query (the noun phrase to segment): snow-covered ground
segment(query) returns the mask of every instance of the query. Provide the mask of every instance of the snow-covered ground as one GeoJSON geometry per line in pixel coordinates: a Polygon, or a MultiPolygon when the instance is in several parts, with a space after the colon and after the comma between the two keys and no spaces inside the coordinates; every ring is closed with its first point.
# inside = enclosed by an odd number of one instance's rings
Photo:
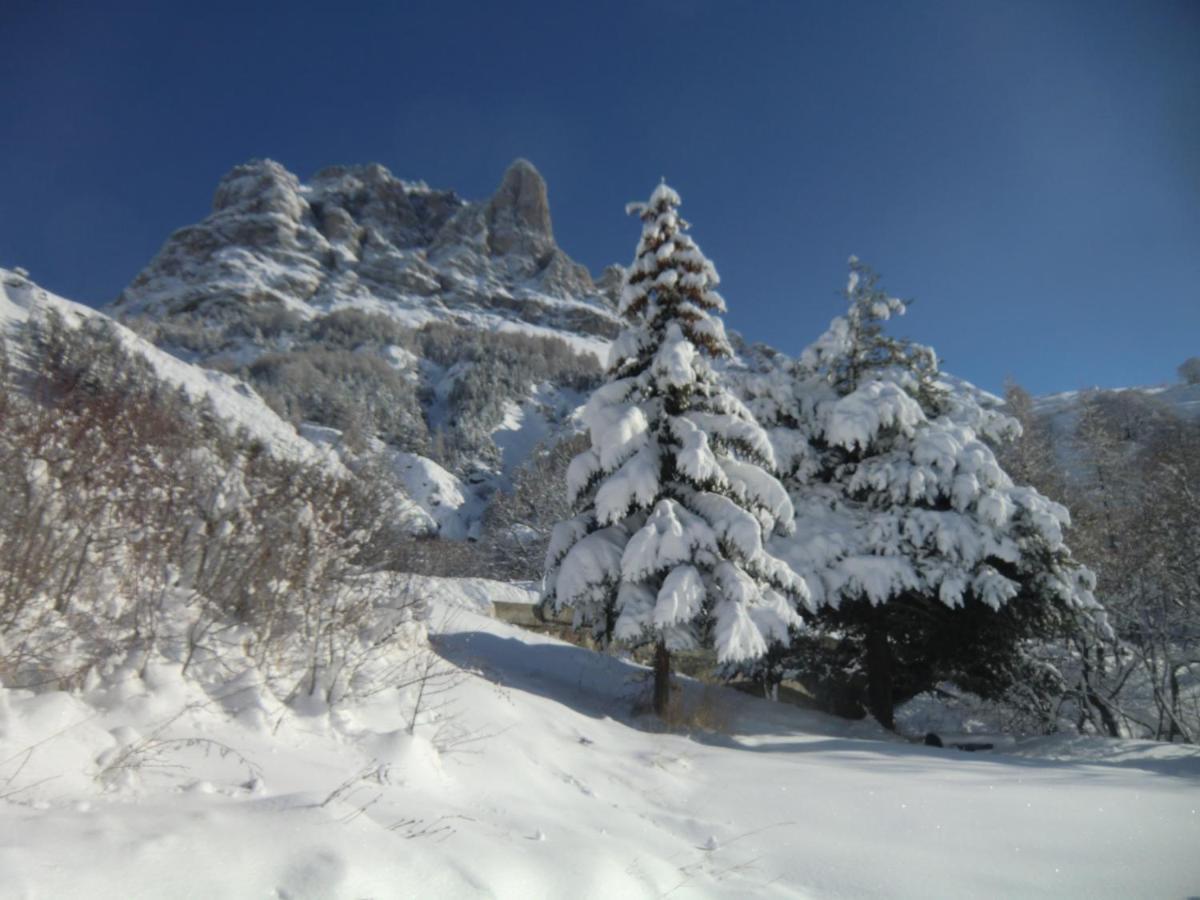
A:
{"type": "Polygon", "coordinates": [[[385,449],[386,457],[410,497],[425,513],[442,537],[455,540],[465,539],[470,533],[478,531],[478,521],[482,511],[482,504],[456,476],[428,458],[415,454],[385,449]]]}
{"type": "Polygon", "coordinates": [[[970,754],[903,743],[863,723],[847,723],[728,691],[687,682],[684,701],[717,730],[667,735],[630,711],[645,686],[642,668],[517,629],[479,613],[479,588],[442,580],[430,587],[437,653],[459,669],[410,736],[404,727],[412,695],[387,690],[354,707],[306,714],[239,698],[259,696],[242,683],[221,692],[164,663],[92,683],[75,693],[0,692],[0,897],[388,898],[393,897],[1178,897],[1200,892],[1200,750],[1130,741],[1054,738],[1017,743],[1003,753],[970,754]]]}
{"type": "Polygon", "coordinates": [[[532,384],[528,398],[519,404],[509,401],[506,405],[506,415],[497,429],[492,432],[491,437],[502,456],[502,474],[501,485],[506,489],[511,489],[518,468],[531,460],[538,445],[545,445],[572,428],[568,420],[579,415],[588,397],[576,391],[547,383],[532,384]]]}

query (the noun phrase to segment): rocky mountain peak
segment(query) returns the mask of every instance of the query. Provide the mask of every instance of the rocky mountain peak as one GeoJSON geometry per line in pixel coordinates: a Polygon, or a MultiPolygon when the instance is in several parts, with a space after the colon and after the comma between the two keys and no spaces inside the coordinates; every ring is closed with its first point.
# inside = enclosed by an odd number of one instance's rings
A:
{"type": "Polygon", "coordinates": [[[566,298],[597,297],[607,308],[615,307],[615,296],[594,283],[587,269],[572,260],[557,246],[553,236],[546,183],[536,168],[527,160],[517,159],[508,167],[495,194],[485,202],[468,204],[451,219],[433,241],[429,250],[431,260],[449,267],[474,266],[477,259],[485,258],[493,271],[504,271],[507,281],[523,283],[540,294],[566,298]]]}
{"type": "Polygon", "coordinates": [[[235,167],[220,180],[213,199],[213,214],[231,211],[252,214],[279,213],[297,221],[305,210],[300,194],[301,186],[297,177],[277,162],[269,159],[255,159],[235,167]]]}
{"type": "Polygon", "coordinates": [[[546,182],[533,164],[519,157],[508,167],[496,192],[487,204],[486,214],[489,236],[489,248],[493,254],[504,254],[516,249],[528,248],[536,255],[554,245],[546,182]]]}
{"type": "Polygon", "coordinates": [[[384,165],[373,163],[364,165],[334,166],[319,170],[307,187],[309,205],[321,230],[331,242],[343,242],[351,235],[361,232],[376,244],[386,244],[401,248],[427,246],[449,218],[463,206],[463,201],[452,191],[433,191],[422,183],[411,184],[396,178],[384,165]]]}
{"type": "Polygon", "coordinates": [[[176,232],[113,305],[118,316],[159,318],[177,314],[207,318],[218,309],[223,316],[240,315],[252,305],[263,316],[267,307],[279,307],[305,318],[348,305],[369,308],[409,322],[441,318],[495,328],[501,322],[522,323],[589,339],[613,337],[620,327],[610,282],[598,288],[585,268],[571,260],[554,242],[546,182],[530,162],[519,158],[508,167],[493,197],[469,204],[454,193],[399,179],[381,164],[334,166],[322,169],[305,184],[278,162],[260,158],[235,167],[218,184],[210,217],[176,232]]]}

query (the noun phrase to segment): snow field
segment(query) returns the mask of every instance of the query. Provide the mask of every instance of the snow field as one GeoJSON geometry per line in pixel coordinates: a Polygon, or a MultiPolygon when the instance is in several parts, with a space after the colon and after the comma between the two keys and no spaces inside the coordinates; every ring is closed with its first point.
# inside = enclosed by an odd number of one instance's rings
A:
{"type": "Polygon", "coordinates": [[[0,691],[0,897],[692,897],[1184,897],[1200,885],[1200,751],[1177,746],[1077,738],[1022,741],[1004,753],[970,754],[906,744],[865,723],[851,723],[682,680],[683,692],[719,705],[728,734],[663,734],[630,712],[644,687],[644,669],[506,625],[479,612],[478,586],[431,579],[435,648],[460,672],[411,736],[404,729],[410,696],[388,690],[346,708],[298,710],[272,702],[250,682],[184,678],[167,662],[116,672],[76,693],[0,691]]]}

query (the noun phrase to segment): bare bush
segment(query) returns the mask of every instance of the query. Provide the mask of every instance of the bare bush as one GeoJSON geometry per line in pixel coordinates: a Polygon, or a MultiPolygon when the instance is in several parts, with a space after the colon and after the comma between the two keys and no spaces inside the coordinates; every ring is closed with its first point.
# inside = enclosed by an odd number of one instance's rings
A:
{"type": "Polygon", "coordinates": [[[1095,394],[1084,399],[1070,446],[1072,469],[1056,476],[1073,513],[1076,555],[1098,574],[1098,590],[1119,640],[1112,644],[1079,640],[1050,662],[1068,681],[1067,696],[1075,699],[1079,726],[1101,733],[1193,742],[1200,740],[1200,553],[1200,497],[1195,486],[1200,483],[1200,424],[1182,420],[1154,398],[1130,391],[1095,394]]]}
{"type": "Polygon", "coordinates": [[[220,425],[212,409],[160,384],[143,360],[125,350],[118,336],[103,324],[72,326],[53,314],[31,325],[27,337],[35,369],[19,377],[0,353],[0,538],[0,680],[9,685],[73,684],[90,669],[130,654],[164,654],[188,666],[232,652],[248,654],[282,696],[309,695],[331,704],[385,682],[402,679],[403,648],[421,644],[423,604],[386,569],[395,563],[394,488],[386,483],[339,477],[319,467],[274,457],[255,442],[220,425]]]}

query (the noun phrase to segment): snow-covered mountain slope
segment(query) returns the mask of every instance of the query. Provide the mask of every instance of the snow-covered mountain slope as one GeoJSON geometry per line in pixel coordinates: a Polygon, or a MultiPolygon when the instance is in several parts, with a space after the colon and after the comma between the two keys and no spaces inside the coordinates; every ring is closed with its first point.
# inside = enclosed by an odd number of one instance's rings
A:
{"type": "Polygon", "coordinates": [[[1074,421],[1078,413],[1079,404],[1088,396],[1101,395],[1112,397],[1128,395],[1160,405],[1166,410],[1185,419],[1200,419],[1200,384],[1180,384],[1160,386],[1136,387],[1121,389],[1098,389],[1094,391],[1069,391],[1035,397],[1034,408],[1037,413],[1048,417],[1056,423],[1056,428],[1066,430],[1074,421]]]}
{"type": "MultiPolygon", "coordinates": [[[[343,477],[351,474],[341,432],[304,422],[298,429],[280,417],[251,386],[237,377],[182,360],[162,350],[99,311],[52,294],[31,281],[23,272],[0,269],[0,332],[13,337],[22,323],[54,310],[70,325],[84,321],[105,321],[127,350],[146,359],[163,383],[182,388],[193,401],[208,400],[219,417],[233,430],[242,430],[261,441],[265,449],[279,457],[323,465],[343,477]]],[[[406,529],[418,533],[437,533],[453,539],[463,539],[475,530],[483,507],[467,487],[454,475],[431,460],[417,455],[387,451],[404,492],[397,499],[396,511],[406,529]]]]}
{"type": "Polygon", "coordinates": [[[481,511],[479,502],[461,480],[433,461],[419,455],[397,451],[388,451],[387,456],[396,474],[412,499],[431,517],[437,533],[442,537],[453,540],[461,540],[475,535],[481,511]]]}
{"type": "Polygon", "coordinates": [[[304,317],[346,306],[382,313],[414,326],[430,321],[453,321],[486,329],[517,329],[560,336],[590,351],[602,351],[620,325],[613,303],[617,272],[608,272],[598,285],[554,243],[545,181],[530,163],[519,159],[508,168],[495,195],[485,201],[468,203],[454,193],[398,180],[383,165],[339,166],[321,170],[306,184],[273,160],[254,160],[231,171],[218,186],[209,218],[173,233],[157,256],[112,305],[118,317],[216,313],[223,307],[277,308],[304,317]]]}
{"type": "Polygon", "coordinates": [[[1098,389],[1063,392],[1034,398],[1033,411],[1045,427],[1062,471],[1070,478],[1087,480],[1092,477],[1086,462],[1086,453],[1075,439],[1084,411],[1090,406],[1101,414],[1113,436],[1123,446],[1125,453],[1133,453],[1144,447],[1162,427],[1174,421],[1193,422],[1200,421],[1200,385],[1179,383],[1171,385],[1114,389],[1098,389]]]}
{"type": "Polygon", "coordinates": [[[468,203],[453,193],[399,180],[380,165],[327,168],[304,183],[277,163],[260,159],[235,168],[219,183],[210,217],[176,232],[108,310],[111,314],[181,359],[239,374],[258,387],[275,409],[293,419],[382,438],[406,481],[444,537],[474,536],[492,493],[510,486],[513,474],[540,441],[552,441],[573,429],[569,418],[605,361],[610,341],[621,325],[614,305],[622,270],[611,266],[597,282],[557,246],[553,235],[546,184],[532,164],[518,159],[506,171],[494,196],[468,203]]]}
{"type": "Polygon", "coordinates": [[[504,625],[470,610],[472,599],[453,600],[454,582],[443,582],[437,652],[463,669],[440,699],[451,701],[407,733],[403,695],[390,690],[335,713],[256,708],[254,684],[200,686],[161,661],[72,693],[0,692],[0,896],[385,898],[416,897],[742,898],[865,897],[1186,897],[1196,892],[1200,755],[1192,747],[1082,738],[1036,738],[993,753],[962,753],[888,739],[870,725],[849,723],[684,680],[685,698],[720,728],[686,734],[657,733],[630,711],[646,673],[637,666],[504,625]]]}
{"type": "Polygon", "coordinates": [[[165,383],[182,388],[193,401],[208,399],[217,413],[231,428],[243,430],[262,441],[271,451],[290,458],[306,461],[319,461],[343,471],[333,455],[300,436],[294,427],[280,418],[247,384],[229,375],[186,363],[152,345],[127,328],[109,319],[101,312],[50,293],[33,282],[23,272],[0,269],[0,330],[12,335],[13,329],[31,318],[55,310],[69,326],[87,320],[107,320],[126,349],[145,358],[165,383]]]}
{"type": "MultiPolygon", "coordinates": [[[[404,502],[399,505],[410,532],[423,535],[436,535],[455,540],[465,539],[476,530],[481,510],[478,503],[460,479],[431,460],[415,454],[392,450],[378,441],[372,441],[372,448],[389,466],[403,490],[404,502]]],[[[348,458],[348,468],[353,469],[357,454],[349,453],[342,433],[336,429],[303,422],[298,430],[302,437],[342,459],[348,458]]]]}

